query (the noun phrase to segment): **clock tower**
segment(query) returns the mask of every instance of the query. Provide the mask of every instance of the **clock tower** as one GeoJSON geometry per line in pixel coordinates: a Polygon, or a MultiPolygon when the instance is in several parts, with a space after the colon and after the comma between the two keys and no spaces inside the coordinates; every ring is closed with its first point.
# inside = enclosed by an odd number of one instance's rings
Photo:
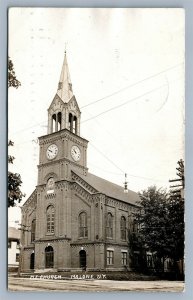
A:
{"type": "Polygon", "coordinates": [[[77,171],[82,175],[86,175],[88,170],[87,167],[87,147],[88,141],[80,136],[80,121],[81,113],[72,89],[72,85],[69,72],[66,54],[66,51],[56,94],[48,109],[48,134],[39,138],[40,150],[38,172],[38,185],[46,184],[47,179],[48,180],[52,173],[54,173],[58,180],[70,180],[72,170],[77,171]]]}
{"type": "Polygon", "coordinates": [[[72,89],[66,54],[66,52],[56,93],[48,109],[48,131],[46,135],[39,137],[39,157],[37,186],[22,207],[21,244],[21,270],[25,272],[45,272],[95,270],[125,270],[125,265],[129,266],[128,245],[127,233],[130,227],[129,219],[139,199],[138,195],[131,191],[124,193],[123,188],[88,172],[87,163],[87,149],[88,141],[80,136],[80,121],[81,113],[72,89]]]}

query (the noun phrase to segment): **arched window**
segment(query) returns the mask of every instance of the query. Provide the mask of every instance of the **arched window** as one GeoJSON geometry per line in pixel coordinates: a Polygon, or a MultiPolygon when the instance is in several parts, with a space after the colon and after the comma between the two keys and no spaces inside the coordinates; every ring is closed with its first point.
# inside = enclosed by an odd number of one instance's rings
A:
{"type": "Polygon", "coordinates": [[[112,238],[113,238],[113,217],[111,213],[109,213],[107,214],[106,227],[106,231],[107,237],[112,238]]]}
{"type": "Polygon", "coordinates": [[[56,114],[53,114],[52,117],[52,132],[55,132],[56,130],[56,114]]]}
{"type": "Polygon", "coordinates": [[[60,112],[56,113],[58,114],[53,114],[52,117],[52,121],[51,132],[56,132],[62,129],[61,125],[62,121],[62,113],[60,112]]]}
{"type": "Polygon", "coordinates": [[[54,266],[54,251],[52,246],[47,246],[45,249],[45,268],[53,268],[54,266]]]}
{"type": "Polygon", "coordinates": [[[69,113],[69,118],[68,123],[69,125],[68,126],[70,131],[72,132],[73,130],[73,117],[71,113],[69,113]]]}
{"type": "Polygon", "coordinates": [[[34,219],[31,224],[31,241],[32,243],[35,239],[35,234],[36,224],[36,220],[34,219]]]}
{"type": "Polygon", "coordinates": [[[54,208],[51,204],[47,209],[46,216],[47,214],[47,233],[54,233],[54,226],[55,212],[54,208]]]}
{"type": "Polygon", "coordinates": [[[88,233],[87,222],[87,216],[86,212],[82,212],[81,214],[80,212],[79,219],[79,237],[88,237],[88,233]]]}
{"type": "Polygon", "coordinates": [[[77,117],[70,113],[69,114],[69,123],[68,127],[69,125],[69,130],[74,133],[77,134],[77,125],[78,125],[77,121],[77,117]]]}
{"type": "Polygon", "coordinates": [[[126,218],[123,216],[122,215],[120,222],[120,226],[121,236],[121,240],[126,240],[126,218]]]}
{"type": "Polygon", "coordinates": [[[74,116],[73,121],[73,133],[77,134],[77,118],[78,117],[74,116]]]}
{"type": "Polygon", "coordinates": [[[61,127],[62,118],[62,114],[60,111],[58,114],[58,130],[59,130],[63,129],[61,127]]]}

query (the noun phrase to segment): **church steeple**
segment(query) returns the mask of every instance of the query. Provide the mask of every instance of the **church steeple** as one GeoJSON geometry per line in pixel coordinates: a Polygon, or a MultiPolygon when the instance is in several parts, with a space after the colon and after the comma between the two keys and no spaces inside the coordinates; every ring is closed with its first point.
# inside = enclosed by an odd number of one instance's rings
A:
{"type": "Polygon", "coordinates": [[[58,85],[57,95],[60,97],[63,102],[68,102],[72,97],[73,96],[72,85],[70,77],[70,75],[67,61],[66,50],[65,52],[64,59],[62,68],[60,78],[58,85]]]}
{"type": "Polygon", "coordinates": [[[48,110],[48,134],[53,133],[59,131],[63,129],[67,129],[76,135],[80,135],[80,119],[81,113],[77,102],[72,90],[72,85],[67,61],[66,52],[65,50],[64,60],[58,85],[57,92],[48,110]]]}

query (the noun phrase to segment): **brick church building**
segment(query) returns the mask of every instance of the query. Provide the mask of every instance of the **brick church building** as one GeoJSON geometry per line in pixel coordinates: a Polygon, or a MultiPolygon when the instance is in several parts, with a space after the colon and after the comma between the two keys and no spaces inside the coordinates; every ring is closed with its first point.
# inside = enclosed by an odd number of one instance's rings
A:
{"type": "Polygon", "coordinates": [[[80,121],[81,113],[72,89],[67,60],[65,53],[61,74],[56,94],[48,109],[48,133],[39,138],[39,158],[37,186],[22,208],[21,257],[21,272],[27,272],[32,269],[36,272],[55,271],[76,271],[84,269],[91,270],[120,270],[130,269],[130,254],[128,234],[132,226],[132,212],[138,209],[137,203],[139,196],[135,192],[128,190],[124,191],[124,188],[94,175],[88,172],[87,161],[87,151],[88,141],[80,135],[80,121]]]}

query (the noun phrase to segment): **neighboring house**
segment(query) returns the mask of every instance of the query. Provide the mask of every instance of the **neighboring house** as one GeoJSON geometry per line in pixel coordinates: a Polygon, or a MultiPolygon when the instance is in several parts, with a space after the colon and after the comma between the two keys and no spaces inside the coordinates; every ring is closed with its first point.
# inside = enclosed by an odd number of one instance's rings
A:
{"type": "Polygon", "coordinates": [[[48,134],[39,138],[39,154],[38,177],[37,185],[34,191],[24,204],[22,208],[22,225],[21,230],[22,258],[21,271],[27,272],[31,269],[37,272],[47,271],[78,270],[123,270],[130,268],[130,252],[128,240],[128,233],[132,227],[131,216],[138,208],[137,202],[140,200],[138,194],[129,190],[124,191],[124,188],[88,172],[87,161],[87,149],[88,141],[80,136],[80,119],[81,113],[72,89],[66,56],[64,61],[56,95],[48,108],[48,134]]]}
{"type": "Polygon", "coordinates": [[[18,268],[19,264],[20,246],[20,231],[17,229],[13,227],[9,227],[8,230],[8,270],[10,271],[15,270],[18,268]]]}

